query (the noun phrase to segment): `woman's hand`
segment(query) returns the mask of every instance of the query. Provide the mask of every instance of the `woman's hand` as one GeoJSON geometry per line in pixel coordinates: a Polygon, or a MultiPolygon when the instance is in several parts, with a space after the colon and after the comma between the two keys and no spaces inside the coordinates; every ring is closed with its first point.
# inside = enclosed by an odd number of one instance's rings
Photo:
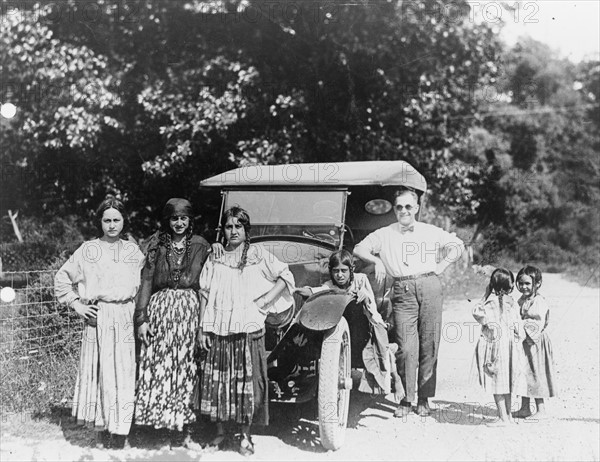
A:
{"type": "Polygon", "coordinates": [[[150,327],[147,322],[145,322],[139,326],[137,330],[138,338],[143,342],[146,347],[148,347],[150,343],[150,337],[154,337],[154,333],[153,331],[150,327]]]}
{"type": "Polygon", "coordinates": [[[211,348],[212,344],[210,337],[210,335],[204,332],[202,328],[198,328],[197,337],[197,344],[201,351],[206,352],[211,348]]]}
{"type": "Polygon", "coordinates": [[[362,303],[368,299],[368,295],[367,291],[363,288],[360,289],[352,292],[352,294],[358,303],[362,303]]]}
{"type": "Polygon", "coordinates": [[[301,287],[295,289],[295,293],[296,293],[304,297],[310,297],[312,294],[312,292],[310,288],[308,287],[301,287]]]}
{"type": "Polygon", "coordinates": [[[77,312],[77,314],[87,321],[87,320],[92,319],[97,319],[97,312],[99,308],[97,305],[93,304],[86,305],[79,300],[76,300],[72,305],[73,309],[77,312]]]}
{"type": "Polygon", "coordinates": [[[211,246],[211,250],[214,257],[217,260],[223,257],[224,253],[224,248],[222,244],[217,242],[218,243],[213,243],[211,246]]]}

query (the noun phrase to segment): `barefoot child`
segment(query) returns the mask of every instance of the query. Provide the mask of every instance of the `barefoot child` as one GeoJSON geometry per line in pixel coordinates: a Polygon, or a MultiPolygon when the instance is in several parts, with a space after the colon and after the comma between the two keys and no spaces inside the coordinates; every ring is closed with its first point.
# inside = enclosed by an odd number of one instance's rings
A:
{"type": "Polygon", "coordinates": [[[549,318],[549,308],[543,296],[538,292],[542,282],[542,274],[538,267],[526,266],[517,273],[517,288],[522,294],[518,301],[521,317],[524,324],[525,338],[523,342],[525,357],[524,371],[526,383],[526,391],[523,396],[520,410],[515,413],[515,417],[522,418],[531,417],[530,398],[534,398],[536,405],[536,418],[544,418],[546,414],[544,398],[556,396],[556,387],[552,346],[547,330],[549,318]]]}
{"type": "Polygon", "coordinates": [[[367,276],[361,273],[354,273],[353,254],[343,249],[332,253],[329,259],[329,267],[330,279],[320,287],[313,288],[307,287],[299,288],[295,291],[306,297],[323,290],[342,289],[353,295],[356,304],[349,303],[344,314],[352,325],[354,333],[351,339],[351,350],[353,355],[357,354],[363,359],[366,371],[359,386],[359,391],[386,394],[390,393],[392,382],[396,398],[400,400],[405,397],[404,389],[396,369],[395,354],[397,350],[397,345],[388,343],[387,326],[377,308],[374,294],[367,276]]]}
{"type": "Polygon", "coordinates": [[[481,335],[476,347],[475,358],[480,385],[487,391],[492,393],[497,407],[499,419],[490,426],[502,426],[511,422],[511,394],[516,388],[521,377],[520,369],[521,343],[523,336],[521,331],[519,314],[513,298],[509,294],[513,291],[514,279],[513,273],[503,268],[497,268],[492,274],[483,299],[473,308],[473,316],[482,326],[481,335]]]}

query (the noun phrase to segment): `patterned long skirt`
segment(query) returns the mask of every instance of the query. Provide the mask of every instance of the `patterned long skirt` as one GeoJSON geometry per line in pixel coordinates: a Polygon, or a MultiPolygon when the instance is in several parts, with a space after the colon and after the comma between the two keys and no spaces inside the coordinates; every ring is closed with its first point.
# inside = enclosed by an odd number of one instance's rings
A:
{"type": "Polygon", "coordinates": [[[256,424],[263,425],[268,425],[269,416],[268,407],[268,385],[264,330],[253,333],[243,333],[226,336],[212,335],[212,345],[201,365],[200,378],[200,390],[195,404],[201,414],[209,417],[211,421],[220,422],[233,422],[244,425],[256,424]]]}
{"type": "Polygon", "coordinates": [[[199,301],[197,293],[191,289],[164,289],[152,295],[148,306],[149,324],[154,333],[147,348],[142,347],[140,358],[135,414],[136,424],[181,431],[186,424],[193,423],[196,419],[192,406],[192,399],[197,380],[197,367],[194,355],[198,322],[199,301]]]}
{"type": "Polygon", "coordinates": [[[92,327],[86,324],[83,332],[81,354],[73,402],[72,414],[80,424],[84,424],[99,430],[106,430],[114,434],[125,435],[129,433],[132,420],[135,382],[135,347],[133,321],[134,303],[130,301],[125,303],[113,303],[98,301],[97,327],[92,327]]]}

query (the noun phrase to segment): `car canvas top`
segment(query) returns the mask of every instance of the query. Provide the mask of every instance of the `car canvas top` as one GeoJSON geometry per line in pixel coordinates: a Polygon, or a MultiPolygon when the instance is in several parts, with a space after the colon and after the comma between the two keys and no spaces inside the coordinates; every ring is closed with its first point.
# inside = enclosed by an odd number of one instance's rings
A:
{"type": "Polygon", "coordinates": [[[288,164],[276,165],[259,165],[236,168],[211,177],[200,182],[200,187],[237,188],[259,188],[263,189],[274,188],[323,188],[323,186],[402,186],[412,188],[422,193],[427,190],[427,183],[424,177],[413,167],[405,161],[397,160],[395,161],[368,161],[288,164]]]}

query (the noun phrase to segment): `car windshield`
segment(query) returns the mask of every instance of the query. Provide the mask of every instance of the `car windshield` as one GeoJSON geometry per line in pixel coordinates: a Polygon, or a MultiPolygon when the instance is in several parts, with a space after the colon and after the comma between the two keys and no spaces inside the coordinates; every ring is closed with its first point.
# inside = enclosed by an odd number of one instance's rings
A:
{"type": "Polygon", "coordinates": [[[237,190],[230,190],[225,193],[224,204],[225,209],[237,204],[249,212],[253,228],[252,236],[286,235],[301,236],[315,238],[337,246],[340,241],[340,231],[343,227],[345,204],[347,192],[343,190],[327,190],[323,191],[305,190],[271,190],[267,191],[237,190]]]}

